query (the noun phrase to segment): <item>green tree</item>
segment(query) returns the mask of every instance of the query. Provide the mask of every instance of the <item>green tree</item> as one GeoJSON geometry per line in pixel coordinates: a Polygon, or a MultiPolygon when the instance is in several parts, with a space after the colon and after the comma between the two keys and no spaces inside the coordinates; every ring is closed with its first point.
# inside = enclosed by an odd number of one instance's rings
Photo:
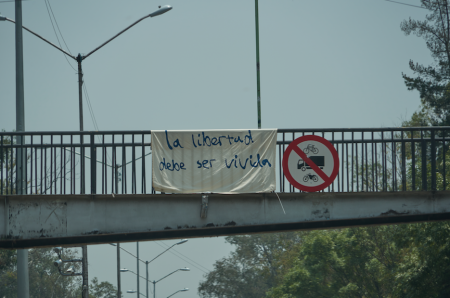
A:
{"type": "Polygon", "coordinates": [[[412,224],[399,226],[402,237],[396,238],[396,244],[406,252],[404,261],[400,264],[396,279],[395,297],[424,297],[437,298],[450,297],[450,281],[448,277],[450,273],[450,226],[449,222],[426,222],[428,223],[412,224]]]}
{"type": "Polygon", "coordinates": [[[236,249],[231,254],[231,256],[217,261],[214,265],[214,270],[205,275],[206,280],[201,282],[198,289],[200,297],[235,298],[250,298],[265,297],[265,292],[276,284],[283,274],[291,265],[280,256],[285,255],[284,251],[291,250],[300,240],[299,233],[278,233],[276,234],[263,234],[243,236],[235,236],[227,237],[226,241],[231,244],[235,245],[236,249]]]}
{"type": "Polygon", "coordinates": [[[431,12],[425,16],[425,20],[406,20],[401,23],[401,30],[407,35],[413,34],[424,39],[434,61],[433,65],[427,66],[421,65],[410,60],[409,66],[416,77],[411,77],[405,74],[403,76],[406,85],[409,90],[418,90],[424,106],[431,109],[432,113],[432,121],[433,125],[450,125],[450,92],[449,88],[450,78],[450,27],[449,4],[447,0],[421,0],[422,6],[431,12]]]}
{"type": "Polygon", "coordinates": [[[384,227],[373,227],[336,230],[314,231],[305,235],[298,255],[291,261],[295,264],[285,276],[282,283],[269,291],[267,297],[287,298],[298,297],[390,297],[394,287],[396,268],[402,257],[402,252],[396,246],[393,239],[397,233],[395,232],[396,226],[388,226],[384,227]]]}
{"type": "MultiPolygon", "coordinates": [[[[116,298],[117,296],[117,288],[112,285],[111,283],[104,281],[99,283],[97,277],[94,277],[91,281],[91,282],[89,286],[89,297],[92,298],[116,298]]],[[[81,297],[81,294],[78,296],[81,297]]],[[[81,289],[80,287],[80,291],[81,293],[81,289]]]]}
{"type": "MultiPolygon", "coordinates": [[[[62,276],[53,263],[57,258],[56,254],[49,248],[43,248],[39,249],[29,249],[29,290],[30,298],[57,298],[61,297],[70,298],[81,298],[81,278],[78,276],[62,276]]],[[[10,250],[0,249],[0,298],[13,298],[17,297],[17,254],[16,250],[10,250]]],[[[90,298],[113,298],[117,297],[117,290],[110,282],[100,282],[94,277],[91,282],[90,287],[90,298]]],[[[64,249],[64,254],[61,256],[65,259],[71,259],[78,258],[77,254],[72,249],[64,249]]],[[[75,267],[76,272],[81,272],[81,263],[76,262],[69,264],[75,267]]]]}

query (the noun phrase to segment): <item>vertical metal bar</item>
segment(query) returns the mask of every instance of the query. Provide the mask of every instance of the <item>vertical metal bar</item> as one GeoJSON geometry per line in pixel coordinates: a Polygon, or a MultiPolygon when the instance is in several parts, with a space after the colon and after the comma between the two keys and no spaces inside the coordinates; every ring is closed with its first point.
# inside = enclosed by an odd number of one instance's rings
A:
{"type": "MultiPolygon", "coordinates": [[[[283,131],[282,135],[283,133],[283,148],[282,152],[279,153],[282,155],[283,155],[285,151],[285,134],[283,131]]],[[[283,176],[282,190],[280,191],[285,192],[285,180],[283,176]]]]}
{"type": "Polygon", "coordinates": [[[105,194],[105,186],[106,182],[105,175],[105,171],[107,171],[106,165],[105,154],[104,138],[105,136],[106,135],[102,134],[101,154],[102,158],[101,167],[102,174],[101,184],[102,190],[102,194],[105,194]]]}
{"type": "Polygon", "coordinates": [[[352,156],[351,160],[352,160],[351,166],[352,174],[351,172],[352,180],[352,192],[354,192],[354,133],[352,130],[352,144],[351,142],[352,148],[352,156]]]}
{"type": "Polygon", "coordinates": [[[392,158],[391,156],[392,162],[392,190],[395,191],[397,190],[396,183],[396,144],[394,140],[394,133],[391,129],[391,150],[392,158]]]}
{"type": "Polygon", "coordinates": [[[446,134],[447,133],[443,132],[443,144],[442,142],[443,150],[443,184],[443,190],[446,190],[446,138],[446,134]]]}
{"type": "Polygon", "coordinates": [[[55,145],[56,144],[52,144],[52,149],[54,152],[54,160],[52,160],[54,171],[54,194],[57,194],[57,182],[58,178],[57,167],[57,149],[55,145]]]}
{"type": "Polygon", "coordinates": [[[43,135],[41,135],[40,146],[41,144],[40,155],[40,194],[44,193],[43,192],[43,187],[42,189],[43,181],[43,177],[45,174],[43,172],[43,149],[44,151],[43,142],[43,135]]]}
{"type": "Polygon", "coordinates": [[[33,135],[31,135],[30,138],[30,172],[30,194],[34,193],[33,192],[33,158],[33,148],[34,150],[33,141],[33,135]]]}
{"type": "Polygon", "coordinates": [[[350,186],[349,182],[350,184],[349,175],[349,163],[348,159],[349,153],[348,144],[346,141],[346,158],[347,162],[346,163],[347,183],[347,192],[350,192],[350,186]]]}
{"type": "Polygon", "coordinates": [[[407,186],[406,185],[406,146],[404,138],[404,132],[402,132],[401,135],[401,139],[402,143],[401,148],[401,156],[402,160],[401,163],[402,186],[402,191],[406,191],[407,186]]]}
{"type": "Polygon", "coordinates": [[[37,167],[38,169],[37,156],[37,151],[38,147],[34,148],[34,161],[35,159],[34,163],[35,165],[34,167],[35,173],[34,177],[35,175],[35,194],[38,194],[38,177],[37,173],[38,175],[37,167]]]}
{"type": "Polygon", "coordinates": [[[28,149],[26,145],[26,138],[25,134],[22,138],[21,149],[21,154],[20,156],[22,160],[22,172],[20,178],[21,176],[21,193],[24,194],[28,194],[28,189],[27,185],[28,177],[28,149]]]}
{"type": "Polygon", "coordinates": [[[3,195],[5,194],[3,188],[4,175],[3,170],[3,164],[5,151],[6,152],[4,148],[4,139],[3,141],[4,136],[2,134],[0,137],[0,180],[1,178],[0,185],[0,194],[3,195]]]}
{"type": "Polygon", "coordinates": [[[135,153],[135,148],[136,150],[135,143],[135,134],[132,134],[132,183],[131,188],[132,194],[136,194],[136,170],[135,153]]]}
{"type": "Polygon", "coordinates": [[[422,190],[427,190],[427,176],[426,157],[426,142],[423,137],[423,129],[421,132],[421,138],[422,156],[422,170],[421,168],[422,174],[422,190]]]}
{"type": "Polygon", "coordinates": [[[364,143],[365,149],[365,164],[366,176],[365,174],[366,180],[366,192],[370,191],[369,190],[369,177],[368,160],[368,144],[366,143],[364,143]]]}
{"type": "MultiPolygon", "coordinates": [[[[5,151],[7,155],[9,151],[5,150],[4,143],[4,137],[2,134],[0,137],[0,160],[0,174],[1,178],[0,185],[0,194],[3,195],[7,193],[4,190],[4,173],[3,169],[4,165],[4,161],[5,151]]],[[[6,168],[7,170],[7,165],[6,168]]]]}
{"type": "Polygon", "coordinates": [[[282,149],[281,144],[278,145],[278,149],[279,171],[279,179],[280,193],[282,190],[282,185],[283,181],[282,180],[284,179],[282,169],[282,160],[281,153],[282,149]]]}
{"type": "MultiPolygon", "coordinates": [[[[66,189],[66,178],[67,171],[66,173],[67,159],[67,152],[66,147],[62,147],[64,156],[63,161],[64,159],[64,163],[63,172],[64,170],[63,177],[64,182],[63,185],[63,191],[62,189],[63,194],[67,194],[66,189]]],[[[63,140],[62,141],[63,143],[63,140]]]]}
{"type": "MultiPolygon", "coordinates": [[[[337,150],[337,156],[339,156],[339,151],[338,153],[339,146],[334,142],[335,140],[334,132],[332,132],[332,141],[334,146],[337,150]]],[[[333,188],[331,189],[333,193],[334,191],[334,187],[335,183],[333,182],[331,186],[333,188]]],[[[337,173],[338,179],[338,189],[339,187],[339,169],[338,171],[338,175],[337,173]]]]}
{"type": "Polygon", "coordinates": [[[85,167],[85,157],[84,138],[84,134],[80,133],[80,153],[81,151],[80,160],[80,194],[85,194],[85,178],[86,174],[85,167]]]}
{"type": "MultiPolygon", "coordinates": [[[[64,136],[60,135],[60,143],[58,144],[62,145],[59,147],[59,193],[62,194],[63,187],[64,173],[63,154],[64,156],[63,149],[63,137],[64,136]]],[[[56,148],[55,149],[56,151],[56,148]]]]}
{"type": "Polygon", "coordinates": [[[108,169],[107,164],[108,160],[107,155],[108,157],[107,149],[108,149],[105,144],[105,134],[103,134],[103,146],[104,150],[103,154],[104,158],[104,164],[105,174],[103,179],[105,184],[104,193],[105,194],[107,193],[107,189],[108,173],[108,169]]]}
{"type": "Polygon", "coordinates": [[[123,133],[122,136],[122,163],[121,167],[122,171],[122,194],[127,193],[127,186],[126,168],[126,155],[125,138],[123,133]]]}
{"type": "Polygon", "coordinates": [[[381,132],[382,140],[382,150],[381,154],[382,172],[382,191],[386,191],[387,186],[386,179],[386,145],[384,141],[384,131],[381,132]]]}
{"type": "Polygon", "coordinates": [[[378,152],[377,154],[378,143],[376,143],[375,146],[375,188],[377,192],[379,191],[378,180],[378,152]]]}
{"type": "Polygon", "coordinates": [[[113,170],[111,173],[111,179],[112,193],[118,194],[118,189],[117,172],[117,168],[116,151],[115,140],[115,136],[113,133],[112,138],[112,162],[113,170]]]}
{"type": "Polygon", "coordinates": [[[49,186],[50,190],[50,194],[54,193],[53,192],[53,135],[50,135],[50,182],[49,180],[50,184],[49,186]]]}
{"type": "Polygon", "coordinates": [[[75,190],[75,184],[74,180],[75,172],[75,160],[74,153],[73,138],[73,134],[71,134],[70,137],[70,150],[71,148],[70,155],[70,193],[73,194],[74,194],[75,190]]]}
{"type": "MultiPolygon", "coordinates": [[[[290,183],[290,188],[289,192],[295,192],[295,187],[291,184],[290,183]]],[[[292,141],[296,139],[295,138],[294,135],[296,134],[292,133],[292,141]]]]}
{"type": "Polygon", "coordinates": [[[60,179],[60,194],[64,193],[63,192],[63,188],[64,172],[65,167],[63,163],[64,150],[63,149],[63,135],[60,135],[60,144],[61,146],[59,147],[60,155],[60,168],[59,166],[60,175],[59,173],[60,179]]]}
{"type": "Polygon", "coordinates": [[[411,134],[411,143],[412,161],[412,190],[416,191],[416,172],[415,155],[416,155],[415,148],[415,142],[413,139],[413,134],[411,134]]]}
{"type": "MultiPolygon", "coordinates": [[[[21,171],[20,169],[19,171],[19,166],[21,169],[21,165],[18,164],[18,160],[20,155],[19,154],[19,148],[18,144],[15,145],[17,146],[15,152],[16,150],[15,159],[16,163],[15,165],[16,169],[15,178],[15,190],[14,194],[19,194],[19,174],[21,171]]],[[[16,139],[19,139],[17,137],[16,135],[16,139]]],[[[17,140],[15,141],[17,142],[17,140]]]]}
{"type": "Polygon", "coordinates": [[[142,172],[141,189],[141,193],[144,194],[146,193],[146,177],[145,160],[145,140],[145,136],[143,132],[142,135],[142,172]]]}
{"type": "Polygon", "coordinates": [[[91,168],[91,194],[96,194],[96,164],[97,164],[96,160],[97,158],[95,141],[95,137],[94,133],[90,133],[90,144],[91,168]]]}
{"type": "Polygon", "coordinates": [[[376,181],[375,176],[375,169],[377,165],[376,166],[376,161],[374,164],[374,144],[376,149],[376,143],[374,143],[374,133],[372,130],[371,135],[371,163],[372,167],[371,171],[372,177],[372,192],[375,192],[375,185],[376,181]]]}
{"type": "MultiPolygon", "coordinates": [[[[364,132],[361,132],[361,189],[359,190],[364,191],[364,132]]],[[[358,161],[358,155],[357,157],[357,163],[358,161]]],[[[357,168],[358,170],[358,166],[357,164],[357,168]]]]}
{"type": "Polygon", "coordinates": [[[432,191],[436,191],[437,190],[436,183],[436,145],[435,134],[435,130],[431,130],[431,189],[432,191]]]}
{"type": "Polygon", "coordinates": [[[345,149],[344,145],[345,137],[344,131],[341,132],[342,139],[341,150],[342,148],[341,157],[341,177],[342,175],[341,184],[341,191],[344,192],[344,170],[345,168],[343,162],[344,164],[344,155],[345,149]]]}
{"type": "Polygon", "coordinates": [[[45,148],[44,155],[44,193],[47,194],[47,147],[43,147],[45,148]]]}
{"type": "MultiPolygon", "coordinates": [[[[10,171],[8,167],[8,161],[10,153],[11,151],[12,153],[12,148],[8,149],[5,150],[7,150],[6,157],[6,163],[5,161],[6,167],[6,186],[5,184],[6,189],[5,193],[8,194],[10,194],[10,190],[9,186],[10,176],[9,178],[10,174],[9,173],[10,171]]],[[[13,141],[13,137],[11,135],[10,137],[10,143],[14,142],[13,141]]],[[[12,173],[11,174],[12,176],[12,173]]]]}

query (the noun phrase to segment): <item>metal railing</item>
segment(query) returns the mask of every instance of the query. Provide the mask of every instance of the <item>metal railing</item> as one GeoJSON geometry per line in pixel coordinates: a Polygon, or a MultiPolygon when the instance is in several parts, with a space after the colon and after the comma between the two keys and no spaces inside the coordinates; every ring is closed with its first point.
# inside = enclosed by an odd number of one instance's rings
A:
{"type": "MultiPolygon", "coordinates": [[[[23,186],[22,194],[140,194],[155,193],[151,186],[151,131],[141,131],[52,132],[0,132],[0,194],[18,194],[17,188],[23,186]],[[17,174],[17,160],[19,156],[23,157],[22,184],[17,174]]],[[[279,129],[277,140],[278,192],[299,192],[284,177],[281,166],[283,153],[291,141],[303,135],[319,135],[331,142],[337,150],[340,160],[340,166],[337,178],[324,192],[370,192],[393,191],[446,190],[450,181],[450,155],[448,146],[450,141],[450,127],[414,127],[410,128],[367,128],[345,129],[279,129]]]]}

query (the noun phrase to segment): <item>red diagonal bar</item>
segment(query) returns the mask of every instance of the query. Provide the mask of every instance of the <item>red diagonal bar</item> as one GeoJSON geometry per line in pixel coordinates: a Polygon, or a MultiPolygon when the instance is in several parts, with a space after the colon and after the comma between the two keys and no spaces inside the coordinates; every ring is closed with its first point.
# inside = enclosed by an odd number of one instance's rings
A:
{"type": "Polygon", "coordinates": [[[325,181],[323,182],[329,182],[330,178],[314,163],[309,159],[305,153],[297,146],[294,146],[293,149],[303,160],[306,163],[325,181]]]}

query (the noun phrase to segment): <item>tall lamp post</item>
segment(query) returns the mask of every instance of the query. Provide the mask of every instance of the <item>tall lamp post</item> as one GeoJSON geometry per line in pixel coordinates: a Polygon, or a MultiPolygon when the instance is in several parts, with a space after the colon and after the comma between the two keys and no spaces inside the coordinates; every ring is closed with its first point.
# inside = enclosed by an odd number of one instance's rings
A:
{"type": "MultiPolygon", "coordinates": [[[[163,254],[172,248],[177,245],[180,245],[185,243],[189,240],[185,239],[182,239],[182,240],[172,245],[165,250],[149,261],[145,261],[145,262],[139,259],[139,254],[137,257],[137,262],[141,261],[142,262],[146,264],[146,280],[148,280],[148,264],[150,263],[163,254]]],[[[118,297],[120,298],[120,272],[126,272],[131,270],[125,269],[120,269],[120,258],[119,243],[117,244],[118,264],[118,297]]],[[[147,296],[148,298],[149,294],[148,282],[146,284],[146,298],[147,296]]],[[[137,277],[138,281],[139,279],[139,270],[138,270],[137,277]]],[[[139,290],[139,282],[137,282],[138,288],[138,292],[139,290]]],[[[116,246],[116,244],[115,244],[111,244],[109,245],[116,246]]],[[[137,246],[138,248],[138,244],[137,242],[137,246]]]]}
{"type": "MultiPolygon", "coordinates": [[[[25,131],[24,118],[24,99],[23,76],[23,55],[22,28],[26,30],[59,50],[71,58],[77,61],[78,65],[79,108],[79,117],[80,131],[84,131],[83,122],[82,87],[83,82],[82,61],[120,35],[138,23],[147,18],[160,15],[172,9],[171,5],[160,6],[158,10],[139,19],[87,54],[83,56],[80,54],[76,57],[70,54],[41,36],[22,25],[21,0],[15,0],[16,6],[16,21],[0,15],[0,21],[8,21],[16,24],[16,131],[25,131]]],[[[18,268],[19,274],[18,278],[19,286],[18,294],[19,298],[29,298],[28,281],[28,250],[18,250],[18,268]]],[[[82,264],[83,280],[82,293],[83,298],[89,298],[88,283],[87,246],[82,246],[82,250],[83,260],[82,264]]],[[[23,159],[24,152],[20,151],[20,157],[17,163],[17,172],[19,184],[18,187],[20,194],[25,185],[23,177],[24,173],[22,170],[23,159]]],[[[82,179],[81,193],[85,193],[84,184],[84,179],[82,179]]],[[[81,167],[84,168],[84,160],[83,158],[81,167]]],[[[81,143],[83,143],[83,137],[80,136],[81,143]]],[[[81,153],[84,155],[84,146],[81,153]]],[[[17,142],[23,143],[21,139],[17,142]]]]}

